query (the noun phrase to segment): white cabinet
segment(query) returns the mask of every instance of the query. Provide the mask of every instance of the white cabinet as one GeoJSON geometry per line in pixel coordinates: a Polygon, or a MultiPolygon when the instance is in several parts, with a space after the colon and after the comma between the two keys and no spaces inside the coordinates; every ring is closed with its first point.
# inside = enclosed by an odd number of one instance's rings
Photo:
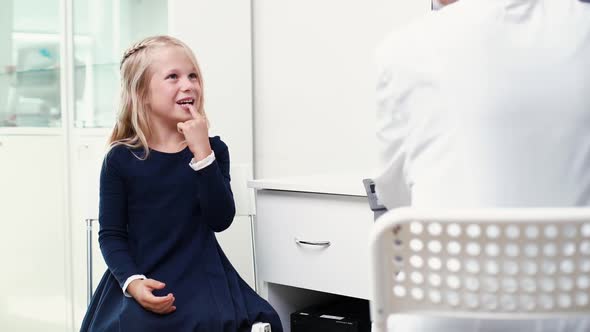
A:
{"type": "MultiPolygon", "coordinates": [[[[86,219],[98,219],[98,206],[99,174],[107,144],[108,130],[102,129],[84,129],[82,130],[74,130],[70,144],[71,148],[70,168],[71,194],[69,203],[71,218],[72,277],[74,317],[74,327],[79,327],[86,311],[87,305],[87,256],[86,219]]],[[[98,243],[98,222],[94,220],[92,239],[92,273],[93,288],[94,290],[107,267],[102,257],[98,243]]]]}
{"type": "Polygon", "coordinates": [[[369,298],[368,280],[368,249],[367,242],[370,227],[373,222],[372,216],[365,197],[269,190],[259,190],[257,194],[257,206],[258,210],[256,228],[258,273],[262,281],[360,298],[369,298]]]}
{"type": "Polygon", "coordinates": [[[335,295],[369,299],[369,255],[368,246],[369,232],[373,223],[373,214],[364,195],[360,177],[332,178],[332,185],[319,185],[315,180],[326,181],[329,176],[281,180],[258,180],[250,182],[251,186],[257,189],[256,196],[257,212],[255,226],[255,254],[260,292],[278,312],[286,332],[289,332],[289,321],[291,313],[308,305],[315,304],[335,295]]]}
{"type": "Polygon", "coordinates": [[[67,331],[69,327],[67,311],[70,300],[67,296],[67,281],[66,222],[64,215],[64,150],[62,137],[56,135],[28,136],[0,136],[0,225],[3,229],[0,233],[0,259],[2,266],[0,279],[0,331],[67,331]]]}

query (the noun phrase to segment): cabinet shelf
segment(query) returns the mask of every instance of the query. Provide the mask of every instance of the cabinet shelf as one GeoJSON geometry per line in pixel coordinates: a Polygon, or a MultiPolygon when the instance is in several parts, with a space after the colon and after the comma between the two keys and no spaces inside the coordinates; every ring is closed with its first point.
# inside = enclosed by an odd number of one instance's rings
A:
{"type": "MultiPolygon", "coordinates": [[[[8,87],[8,99],[5,105],[0,105],[0,127],[61,127],[61,116],[60,107],[62,103],[60,90],[61,86],[60,77],[62,73],[60,66],[44,68],[35,68],[11,71],[0,75],[0,80],[7,79],[8,87]]],[[[100,92],[104,95],[110,93],[110,97],[114,97],[117,91],[119,75],[119,64],[114,62],[93,64],[89,66],[85,64],[78,64],[74,66],[74,79],[75,119],[74,126],[82,128],[110,127],[115,118],[114,111],[117,107],[113,103],[116,98],[110,98],[111,103],[97,103],[93,98],[100,92]]]]}
{"type": "MultiPolygon", "coordinates": [[[[14,76],[32,74],[55,73],[59,73],[61,69],[60,65],[55,67],[39,68],[21,69],[13,70],[8,70],[4,69],[4,71],[0,72],[0,76],[14,76]]],[[[91,65],[95,69],[103,70],[106,69],[113,69],[119,72],[119,63],[111,62],[107,63],[99,63],[91,65]]],[[[74,65],[74,71],[86,69],[87,65],[83,64],[84,65],[74,65]]]]}

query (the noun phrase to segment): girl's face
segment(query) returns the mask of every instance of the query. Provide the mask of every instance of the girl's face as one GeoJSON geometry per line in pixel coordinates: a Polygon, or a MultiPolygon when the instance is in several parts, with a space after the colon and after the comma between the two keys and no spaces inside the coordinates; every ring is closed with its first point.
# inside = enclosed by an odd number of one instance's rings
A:
{"type": "Polygon", "coordinates": [[[175,46],[170,46],[155,50],[154,61],[150,64],[150,68],[152,75],[149,85],[149,95],[148,100],[151,118],[156,121],[161,121],[175,128],[177,123],[186,121],[192,119],[188,106],[188,103],[196,107],[201,93],[201,88],[199,83],[197,70],[183,48],[175,46]]]}

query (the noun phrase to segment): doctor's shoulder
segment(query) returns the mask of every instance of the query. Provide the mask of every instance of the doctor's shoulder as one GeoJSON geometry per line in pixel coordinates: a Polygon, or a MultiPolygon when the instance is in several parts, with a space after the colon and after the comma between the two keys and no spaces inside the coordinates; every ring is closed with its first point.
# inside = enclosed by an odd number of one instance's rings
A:
{"type": "Polygon", "coordinates": [[[428,53],[432,43],[429,41],[431,37],[423,25],[423,18],[398,28],[390,32],[378,45],[375,50],[374,57],[374,61],[377,67],[378,72],[388,71],[394,68],[401,68],[412,67],[418,57],[422,57],[428,53]]]}

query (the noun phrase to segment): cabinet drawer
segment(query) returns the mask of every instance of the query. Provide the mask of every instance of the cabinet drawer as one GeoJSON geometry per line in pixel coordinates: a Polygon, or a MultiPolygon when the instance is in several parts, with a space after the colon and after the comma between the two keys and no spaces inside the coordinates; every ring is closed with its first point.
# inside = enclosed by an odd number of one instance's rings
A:
{"type": "Polygon", "coordinates": [[[373,223],[373,215],[365,197],[266,190],[258,190],[257,196],[256,241],[256,261],[260,280],[268,282],[361,298],[369,298],[369,273],[368,238],[370,229],[373,223]]]}

